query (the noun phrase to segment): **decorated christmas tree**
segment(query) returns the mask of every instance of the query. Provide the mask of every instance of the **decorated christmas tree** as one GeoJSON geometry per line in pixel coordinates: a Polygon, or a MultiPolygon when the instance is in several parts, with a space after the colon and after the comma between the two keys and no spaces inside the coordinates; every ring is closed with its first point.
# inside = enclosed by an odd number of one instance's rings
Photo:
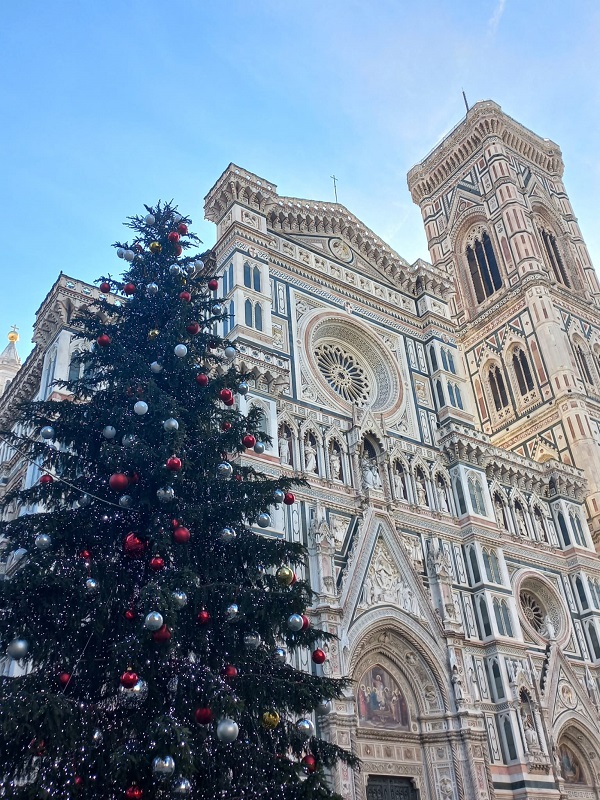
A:
{"type": "Polygon", "coordinates": [[[249,386],[235,367],[235,347],[214,333],[225,316],[209,257],[191,254],[200,243],[172,204],[159,204],[144,216],[128,219],[134,241],[114,245],[127,268],[121,280],[104,277],[99,285],[104,297],[87,308],[75,322],[82,377],[65,385],[71,401],[33,401],[22,408],[21,424],[1,436],[40,471],[34,486],[4,500],[17,500],[23,515],[0,526],[0,531],[22,555],[17,569],[0,587],[0,633],[7,655],[18,663],[13,676],[0,679],[0,797],[85,799],[188,798],[228,800],[330,798],[329,769],[340,759],[353,763],[352,756],[316,735],[321,721],[345,683],[322,675],[327,634],[312,627],[305,613],[312,599],[308,585],[295,577],[305,557],[303,546],[286,541],[272,529],[272,508],[295,503],[289,480],[266,478],[256,466],[269,438],[260,431],[260,409],[238,407],[249,386]],[[314,663],[311,672],[294,668],[294,654],[307,647],[314,663]]]}

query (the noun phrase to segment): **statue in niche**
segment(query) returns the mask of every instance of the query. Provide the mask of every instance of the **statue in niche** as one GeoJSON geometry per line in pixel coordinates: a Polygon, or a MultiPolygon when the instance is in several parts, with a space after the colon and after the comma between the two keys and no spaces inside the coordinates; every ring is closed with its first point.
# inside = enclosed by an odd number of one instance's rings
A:
{"type": "Polygon", "coordinates": [[[382,488],[382,483],[376,463],[367,458],[363,458],[362,465],[362,480],[364,489],[375,489],[377,490],[382,488]]]}
{"type": "Polygon", "coordinates": [[[424,478],[417,476],[416,481],[416,487],[417,501],[419,506],[428,507],[427,495],[424,478]]]}
{"type": "Polygon", "coordinates": [[[535,753],[540,751],[538,738],[532,718],[530,714],[524,713],[522,716],[524,737],[528,748],[531,753],[535,753]]]}
{"type": "Polygon", "coordinates": [[[528,537],[528,533],[523,510],[520,504],[515,504],[515,513],[517,524],[518,531],[522,537],[528,537]]]}
{"type": "Polygon", "coordinates": [[[329,458],[331,479],[335,481],[341,481],[341,459],[339,451],[334,443],[330,449],[329,458]]]}
{"type": "Polygon", "coordinates": [[[445,512],[449,512],[447,497],[446,485],[442,479],[438,479],[437,485],[437,489],[438,503],[440,511],[445,512]]]}
{"type": "Polygon", "coordinates": [[[498,495],[494,495],[494,509],[496,520],[498,527],[499,527],[505,530],[506,526],[503,503],[502,502],[498,495]]]}
{"type": "Polygon", "coordinates": [[[357,703],[360,726],[410,731],[410,717],[406,698],[397,683],[388,672],[378,665],[368,670],[362,677],[357,694],[357,703]]]}
{"type": "Polygon", "coordinates": [[[418,572],[421,572],[423,568],[423,555],[420,538],[416,536],[404,535],[402,538],[403,543],[411,561],[418,572]]]}
{"type": "Polygon", "coordinates": [[[290,439],[284,426],[282,427],[279,434],[278,441],[278,445],[281,465],[291,465],[291,456],[290,439]]]}
{"type": "Polygon", "coordinates": [[[404,483],[404,477],[402,469],[397,467],[393,470],[392,474],[394,493],[396,499],[402,501],[406,501],[406,495],[404,483]]]}
{"type": "Polygon", "coordinates": [[[358,607],[369,607],[377,603],[386,603],[399,604],[400,577],[397,567],[380,539],[377,545],[363,585],[362,595],[358,607]]]}
{"type": "Polygon", "coordinates": [[[304,445],[304,472],[315,473],[317,472],[317,453],[314,441],[311,436],[307,436],[304,445]]]}
{"type": "Polygon", "coordinates": [[[545,529],[542,520],[540,512],[535,513],[535,511],[533,516],[535,527],[538,537],[540,541],[547,541],[547,537],[545,529]]]}
{"type": "Polygon", "coordinates": [[[340,547],[343,543],[347,530],[348,526],[348,519],[346,518],[336,516],[332,518],[332,524],[334,539],[337,546],[340,547]]]}

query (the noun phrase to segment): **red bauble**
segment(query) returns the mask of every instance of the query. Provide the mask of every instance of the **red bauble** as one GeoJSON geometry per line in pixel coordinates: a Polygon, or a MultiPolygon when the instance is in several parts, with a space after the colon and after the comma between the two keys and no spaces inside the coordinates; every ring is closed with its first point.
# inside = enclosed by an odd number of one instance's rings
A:
{"type": "Polygon", "coordinates": [[[295,495],[291,492],[286,492],[284,496],[284,501],[283,499],[284,504],[289,505],[290,505],[294,504],[295,500],[295,495]]]}
{"type": "Polygon", "coordinates": [[[204,625],[208,624],[211,618],[210,613],[204,609],[199,612],[197,616],[197,620],[199,624],[204,625]]]}
{"type": "Polygon", "coordinates": [[[174,246],[174,250],[176,257],[180,256],[181,255],[183,250],[182,246],[178,243],[177,242],[174,246]]]}
{"type": "Polygon", "coordinates": [[[169,242],[174,243],[178,242],[180,237],[178,233],[176,231],[172,231],[168,234],[168,238],[167,236],[169,242]]]}
{"type": "Polygon", "coordinates": [[[223,388],[225,389],[220,390],[219,395],[220,400],[226,403],[231,400],[233,400],[233,394],[231,390],[227,388],[223,388]]]}
{"type": "Polygon", "coordinates": [[[98,346],[103,347],[110,345],[111,341],[110,337],[106,334],[103,334],[98,337],[96,341],[97,341],[98,346]]]}
{"type": "Polygon", "coordinates": [[[76,775],[74,779],[75,786],[80,786],[83,784],[83,780],[81,776],[77,775],[76,775]]]}
{"type": "Polygon", "coordinates": [[[303,613],[302,618],[303,623],[302,625],[302,629],[300,630],[307,630],[310,626],[310,622],[309,618],[305,615],[303,613]]]}
{"type": "Polygon", "coordinates": [[[115,473],[109,477],[109,485],[111,489],[117,492],[125,492],[129,485],[129,479],[127,475],[123,473],[115,473]]]}
{"type": "Polygon", "coordinates": [[[85,549],[81,551],[80,550],[79,557],[88,562],[91,558],[91,552],[85,549]]]}
{"type": "Polygon", "coordinates": [[[199,323],[194,321],[194,322],[189,323],[186,327],[186,331],[191,335],[196,335],[200,332],[200,327],[199,323]]]}
{"type": "Polygon", "coordinates": [[[142,800],[143,796],[143,790],[137,786],[133,785],[128,787],[125,793],[126,800],[142,800]]]}
{"type": "Polygon", "coordinates": [[[218,279],[214,278],[213,278],[208,281],[208,289],[212,291],[216,291],[218,289],[219,285],[218,279]]]}
{"type": "Polygon", "coordinates": [[[147,546],[146,542],[145,542],[138,537],[136,533],[130,532],[125,538],[123,547],[125,553],[133,559],[137,559],[143,557],[147,546]]]}
{"type": "Polygon", "coordinates": [[[136,293],[136,286],[131,281],[124,286],[123,291],[125,295],[130,296],[136,293]]]}
{"type": "Polygon", "coordinates": [[[313,651],[312,655],[312,659],[314,663],[319,664],[323,664],[326,660],[327,657],[325,652],[322,649],[318,648],[313,651]]]}
{"type": "Polygon", "coordinates": [[[180,471],[182,467],[181,459],[175,456],[171,456],[167,461],[165,465],[167,469],[171,471],[176,472],[180,471]]]}
{"type": "Polygon", "coordinates": [[[202,708],[202,707],[196,709],[194,714],[196,722],[199,724],[204,725],[210,724],[213,720],[214,717],[211,709],[206,707],[202,708]]]}
{"type": "Polygon", "coordinates": [[[139,679],[137,673],[130,669],[128,669],[121,675],[120,680],[121,685],[125,688],[131,688],[137,684],[139,679]]]}
{"type": "Polygon", "coordinates": [[[201,387],[205,387],[208,385],[209,381],[208,375],[204,373],[198,373],[196,377],[196,381],[201,387]]]}
{"type": "Polygon", "coordinates": [[[228,421],[224,421],[221,425],[221,429],[226,432],[230,430],[232,427],[232,423],[228,421]]]}
{"type": "Polygon", "coordinates": [[[302,763],[309,773],[314,773],[317,768],[316,760],[314,756],[309,754],[302,759],[302,763]]]}
{"type": "Polygon", "coordinates": [[[159,556],[154,556],[150,561],[149,565],[152,570],[156,572],[161,570],[165,567],[165,563],[163,558],[159,556]]]}
{"type": "Polygon", "coordinates": [[[171,638],[171,632],[164,623],[163,626],[152,634],[152,638],[155,642],[159,643],[163,643],[168,642],[171,638]]]}
{"type": "Polygon", "coordinates": [[[143,253],[143,249],[142,245],[138,242],[137,242],[133,245],[133,249],[136,254],[140,254],[143,253]]]}
{"type": "Polygon", "coordinates": [[[172,527],[175,529],[179,527],[180,525],[179,521],[177,519],[173,519],[171,523],[172,527]]]}
{"type": "Polygon", "coordinates": [[[238,676],[238,671],[236,667],[232,664],[228,664],[223,668],[222,673],[223,677],[228,678],[234,678],[238,676]]]}
{"type": "Polygon", "coordinates": [[[232,397],[230,400],[224,401],[224,405],[228,406],[229,407],[233,406],[235,402],[234,398],[232,397]]]}
{"type": "Polygon", "coordinates": [[[256,438],[251,434],[247,434],[243,437],[242,442],[242,444],[247,448],[252,448],[255,446],[256,442],[256,438]]]}
{"type": "Polygon", "coordinates": [[[140,477],[139,473],[135,472],[130,472],[126,473],[130,483],[135,485],[139,483],[140,479],[140,477]]]}
{"type": "Polygon", "coordinates": [[[173,538],[175,542],[179,544],[183,544],[188,543],[191,537],[191,534],[188,528],[184,527],[177,527],[173,533],[173,538]]]}
{"type": "Polygon", "coordinates": [[[188,231],[188,226],[184,223],[182,222],[178,224],[177,229],[180,235],[187,235],[188,231]]]}
{"type": "Polygon", "coordinates": [[[179,297],[179,299],[183,302],[189,303],[191,300],[191,294],[187,291],[183,290],[185,291],[180,292],[179,297]]]}
{"type": "Polygon", "coordinates": [[[134,621],[137,617],[137,616],[136,612],[132,609],[128,609],[124,612],[124,616],[127,621],[134,621]]]}
{"type": "Polygon", "coordinates": [[[71,675],[67,672],[63,672],[59,674],[58,679],[61,686],[66,687],[68,683],[69,683],[71,679],[71,675]]]}
{"type": "Polygon", "coordinates": [[[42,485],[47,485],[53,482],[54,478],[49,474],[45,474],[40,477],[39,482],[42,485]]]}
{"type": "Polygon", "coordinates": [[[109,283],[105,281],[100,284],[99,288],[102,293],[109,293],[111,289],[110,283],[109,283]]]}

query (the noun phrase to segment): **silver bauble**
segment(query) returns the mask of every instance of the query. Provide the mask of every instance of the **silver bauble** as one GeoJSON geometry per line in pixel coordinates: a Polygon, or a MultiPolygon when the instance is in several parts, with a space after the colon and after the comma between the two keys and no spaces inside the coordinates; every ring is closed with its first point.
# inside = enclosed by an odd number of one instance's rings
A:
{"type": "Polygon", "coordinates": [[[85,583],[86,590],[91,594],[95,593],[99,590],[99,585],[98,581],[92,578],[88,578],[85,583]]]}
{"type": "Polygon", "coordinates": [[[133,434],[127,434],[122,437],[122,445],[126,447],[130,447],[134,445],[137,441],[137,437],[133,434]]]}
{"type": "Polygon", "coordinates": [[[223,307],[220,303],[215,303],[212,307],[211,312],[212,310],[212,314],[216,316],[220,316],[223,312],[223,307]]]}
{"type": "Polygon", "coordinates": [[[23,659],[27,656],[29,649],[29,642],[25,639],[15,638],[7,646],[6,652],[9,657],[15,660],[19,660],[23,659]]]}
{"type": "Polygon", "coordinates": [[[175,604],[178,609],[184,608],[188,601],[187,594],[183,591],[179,590],[174,590],[172,593],[172,597],[175,604]]]}
{"type": "Polygon", "coordinates": [[[129,508],[132,506],[133,502],[133,498],[129,495],[122,495],[119,499],[119,505],[124,508],[129,508]]]}
{"type": "Polygon", "coordinates": [[[332,704],[331,700],[322,699],[317,705],[315,710],[318,714],[322,715],[326,715],[330,713],[332,709],[332,704]]]}
{"type": "Polygon", "coordinates": [[[159,489],[156,493],[157,497],[160,502],[168,502],[174,499],[175,495],[174,489],[172,487],[168,486],[159,489]]]}
{"type": "Polygon", "coordinates": [[[131,262],[134,260],[135,254],[132,250],[125,250],[124,253],[123,257],[126,261],[131,262]]]}
{"type": "Polygon", "coordinates": [[[145,216],[144,220],[146,225],[151,226],[155,224],[156,221],[155,216],[149,213],[145,216]]]}
{"type": "Polygon", "coordinates": [[[274,502],[275,504],[279,504],[283,503],[285,497],[285,493],[281,490],[277,488],[274,492],[273,496],[274,502]]]}
{"type": "Polygon", "coordinates": [[[133,410],[135,414],[140,416],[145,415],[148,411],[148,404],[144,401],[139,401],[135,402],[133,410]]]}
{"type": "Polygon", "coordinates": [[[177,344],[174,349],[174,353],[177,357],[182,358],[186,356],[188,351],[188,348],[183,344],[177,344]]]}
{"type": "Polygon", "coordinates": [[[273,652],[273,658],[276,663],[281,664],[285,664],[287,659],[287,653],[285,649],[281,647],[277,647],[273,652]]]}
{"type": "Polygon", "coordinates": [[[299,720],[296,724],[296,728],[299,733],[303,736],[307,738],[314,736],[315,732],[315,727],[312,721],[308,719],[304,718],[299,720]]]}
{"type": "Polygon", "coordinates": [[[217,470],[217,477],[224,479],[230,478],[233,473],[233,468],[231,464],[227,462],[223,462],[218,465],[217,470]]]}
{"type": "Polygon", "coordinates": [[[172,776],[175,770],[175,763],[173,758],[169,755],[166,756],[153,758],[152,766],[152,770],[155,776],[162,779],[165,779],[172,776]]]}
{"type": "Polygon", "coordinates": [[[40,434],[43,439],[53,439],[55,436],[55,430],[51,425],[47,425],[41,428],[40,434]]]}
{"type": "Polygon", "coordinates": [[[159,362],[155,361],[153,362],[152,362],[150,366],[151,372],[155,374],[159,374],[163,369],[163,367],[159,362]]]}
{"type": "Polygon", "coordinates": [[[182,215],[177,212],[174,212],[172,216],[173,222],[176,224],[180,222],[183,218],[182,215]]]}
{"type": "Polygon", "coordinates": [[[47,534],[39,534],[35,539],[35,545],[37,549],[43,551],[49,549],[52,545],[52,541],[51,537],[47,534]]]}
{"type": "Polygon", "coordinates": [[[229,527],[224,527],[220,532],[220,536],[221,540],[225,542],[229,542],[236,538],[236,533],[233,529],[229,527]]]}
{"type": "Polygon", "coordinates": [[[132,708],[138,707],[144,703],[148,695],[148,687],[146,682],[140,679],[132,688],[127,688],[119,685],[118,694],[118,700],[121,705],[125,707],[132,708]]]}
{"type": "Polygon", "coordinates": [[[85,507],[89,506],[92,500],[91,496],[87,494],[83,493],[79,498],[78,503],[80,507],[85,507]]]}
{"type": "Polygon", "coordinates": [[[102,434],[107,440],[111,440],[115,438],[117,432],[115,426],[108,425],[103,428],[102,434]]]}
{"type": "Polygon", "coordinates": [[[99,745],[102,743],[103,739],[103,732],[99,729],[97,729],[93,731],[92,736],[92,741],[94,745],[99,745]]]}
{"type": "Polygon", "coordinates": [[[229,743],[235,741],[239,734],[239,728],[236,722],[229,718],[224,718],[218,722],[216,731],[218,740],[229,743]]]}
{"type": "Polygon", "coordinates": [[[253,449],[255,453],[260,455],[264,453],[265,451],[265,447],[264,443],[260,442],[256,442],[253,449]]]}
{"type": "Polygon", "coordinates": [[[245,396],[248,393],[249,389],[249,385],[246,381],[242,381],[238,386],[237,391],[241,396],[245,396]]]}
{"type": "Polygon", "coordinates": [[[158,611],[154,611],[147,614],[144,621],[144,627],[148,630],[153,631],[157,631],[163,626],[164,622],[162,615],[158,611]]]}
{"type": "Polygon", "coordinates": [[[204,262],[200,259],[197,259],[194,263],[194,265],[197,270],[201,270],[204,266],[204,262]]]}
{"type": "Polygon", "coordinates": [[[301,630],[303,626],[303,620],[301,615],[297,614],[292,614],[288,619],[287,624],[288,628],[292,631],[297,632],[301,630]]]}
{"type": "Polygon", "coordinates": [[[124,256],[125,251],[124,248],[120,248],[122,247],[118,248],[117,248],[116,252],[118,257],[122,259],[124,256]]]}
{"type": "Polygon", "coordinates": [[[256,650],[260,646],[261,640],[260,635],[255,632],[250,632],[244,636],[244,643],[247,648],[251,650],[256,650]]]}
{"type": "Polygon", "coordinates": [[[263,512],[258,515],[257,519],[257,523],[259,527],[264,528],[268,528],[271,524],[271,518],[269,514],[265,512],[263,512]]]}
{"type": "Polygon", "coordinates": [[[169,268],[169,273],[174,276],[180,275],[182,271],[180,266],[177,264],[171,264],[169,268]]]}
{"type": "Polygon", "coordinates": [[[224,348],[224,355],[226,359],[230,361],[234,359],[236,355],[236,351],[235,347],[231,346],[228,346],[224,348]]]}
{"type": "Polygon", "coordinates": [[[227,607],[226,611],[226,615],[229,620],[233,620],[238,616],[239,612],[239,608],[237,604],[233,603],[227,607]]]}
{"type": "Polygon", "coordinates": [[[183,777],[175,779],[172,785],[171,792],[172,797],[179,798],[186,798],[191,796],[192,788],[190,781],[186,778],[183,777]]]}
{"type": "Polygon", "coordinates": [[[149,295],[155,295],[157,294],[159,289],[158,285],[154,282],[153,282],[146,284],[146,290],[149,295]]]}
{"type": "Polygon", "coordinates": [[[170,432],[177,431],[179,427],[179,423],[176,419],[171,417],[164,421],[163,425],[164,431],[170,432]]]}

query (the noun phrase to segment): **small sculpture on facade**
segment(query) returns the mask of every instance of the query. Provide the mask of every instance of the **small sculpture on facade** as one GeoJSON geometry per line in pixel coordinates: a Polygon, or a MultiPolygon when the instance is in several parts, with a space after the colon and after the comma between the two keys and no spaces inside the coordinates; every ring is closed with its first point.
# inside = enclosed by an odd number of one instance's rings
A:
{"type": "Polygon", "coordinates": [[[551,641],[556,640],[556,630],[554,625],[549,615],[547,613],[544,618],[542,626],[539,632],[541,636],[551,641]]]}
{"type": "Polygon", "coordinates": [[[416,489],[417,499],[418,505],[425,507],[428,506],[426,489],[423,480],[417,477],[416,485],[416,489]]]}
{"type": "Polygon", "coordinates": [[[304,472],[315,473],[317,472],[317,461],[316,457],[317,453],[312,441],[310,437],[307,437],[304,445],[304,472]]]}
{"type": "Polygon", "coordinates": [[[329,457],[331,479],[335,481],[341,481],[341,460],[340,455],[334,444],[330,450],[329,457]]]}
{"type": "Polygon", "coordinates": [[[364,489],[382,489],[382,484],[378,469],[375,463],[370,460],[365,458],[362,463],[362,480],[364,489]]]}
{"type": "Polygon", "coordinates": [[[394,469],[392,473],[393,486],[394,490],[394,494],[396,499],[402,501],[406,500],[406,496],[402,471],[399,469],[394,469]]]}
{"type": "Polygon", "coordinates": [[[448,504],[445,484],[440,480],[437,484],[437,489],[438,503],[440,511],[444,512],[448,512],[449,510],[448,504]]]}
{"type": "Polygon", "coordinates": [[[278,439],[278,445],[281,465],[291,465],[290,440],[286,433],[285,428],[281,428],[278,439]]]}

